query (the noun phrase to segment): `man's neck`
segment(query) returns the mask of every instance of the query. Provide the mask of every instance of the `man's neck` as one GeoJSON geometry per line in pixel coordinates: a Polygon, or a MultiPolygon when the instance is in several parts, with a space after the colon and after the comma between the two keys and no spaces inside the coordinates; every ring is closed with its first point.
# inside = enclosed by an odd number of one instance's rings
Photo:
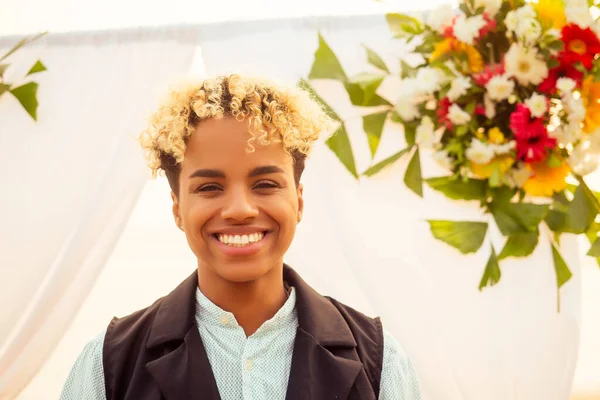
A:
{"type": "Polygon", "coordinates": [[[282,268],[274,268],[257,280],[249,282],[232,282],[225,279],[211,271],[202,270],[199,266],[199,288],[208,299],[223,310],[230,312],[235,316],[237,322],[244,330],[246,336],[252,335],[265,322],[272,318],[286,302],[288,295],[283,282],[282,268]]]}

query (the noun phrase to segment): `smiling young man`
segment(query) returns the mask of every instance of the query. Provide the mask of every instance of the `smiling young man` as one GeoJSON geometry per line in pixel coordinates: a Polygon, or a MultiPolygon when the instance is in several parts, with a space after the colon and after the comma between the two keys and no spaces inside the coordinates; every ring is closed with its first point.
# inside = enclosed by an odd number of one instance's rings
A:
{"type": "Polygon", "coordinates": [[[106,331],[87,345],[76,362],[66,382],[61,399],[129,399],[318,400],[349,399],[420,400],[419,386],[413,368],[400,346],[383,328],[379,319],[372,319],[334,300],[317,294],[292,268],[284,264],[284,256],[292,241],[303,211],[303,190],[300,180],[306,156],[321,133],[331,132],[332,122],[305,91],[235,74],[175,89],[154,115],[141,141],[153,172],[164,170],[172,190],[173,213],[176,224],[185,234],[190,248],[198,260],[195,272],[170,293],[147,308],[111,322],[106,331]]]}

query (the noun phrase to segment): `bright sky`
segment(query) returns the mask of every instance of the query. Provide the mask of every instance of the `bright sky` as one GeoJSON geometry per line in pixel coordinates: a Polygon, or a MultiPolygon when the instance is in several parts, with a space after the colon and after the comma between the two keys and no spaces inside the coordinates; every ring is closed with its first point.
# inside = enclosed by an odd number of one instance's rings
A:
{"type": "Polygon", "coordinates": [[[367,0],[173,0],[0,0],[0,35],[24,34],[47,30],[54,32],[109,29],[140,26],[190,24],[208,22],[320,15],[349,15],[379,13],[391,10],[421,9],[430,8],[442,3],[457,3],[457,0],[387,0],[383,1],[367,0]]]}

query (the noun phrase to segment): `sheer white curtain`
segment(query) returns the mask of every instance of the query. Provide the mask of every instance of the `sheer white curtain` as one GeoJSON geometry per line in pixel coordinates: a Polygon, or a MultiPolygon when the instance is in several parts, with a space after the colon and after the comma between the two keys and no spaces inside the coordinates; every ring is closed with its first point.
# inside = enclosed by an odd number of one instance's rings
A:
{"type": "MultiPolygon", "coordinates": [[[[13,399],[26,385],[44,363],[84,300],[115,245],[148,176],[135,136],[145,127],[145,115],[172,80],[186,73],[192,60],[196,45],[184,31],[158,30],[150,34],[140,31],[122,32],[118,35],[89,33],[70,36],[52,35],[39,45],[25,49],[13,59],[14,64],[9,73],[21,77],[36,58],[41,58],[49,70],[36,78],[40,84],[38,122],[33,122],[12,97],[4,96],[0,99],[0,188],[0,347],[0,399],[13,399]]],[[[0,46],[6,48],[12,40],[2,39],[0,46]]]]}
{"type": "MultiPolygon", "coordinates": [[[[564,243],[564,256],[573,270],[574,277],[561,291],[561,314],[556,311],[557,299],[550,248],[542,236],[539,248],[529,260],[504,260],[502,284],[481,293],[477,289],[490,249],[489,241],[477,255],[465,256],[433,239],[427,228],[426,219],[481,219],[477,204],[456,203],[428,190],[423,201],[403,186],[403,174],[406,164],[401,163],[375,178],[356,182],[321,142],[309,161],[305,177],[306,213],[287,260],[320,290],[369,313],[382,316],[386,327],[400,340],[416,365],[426,399],[460,400],[473,399],[500,400],[532,399],[561,400],[568,398],[577,359],[580,323],[580,286],[579,251],[576,241],[566,237],[564,243]]],[[[230,26],[201,42],[202,55],[209,75],[232,70],[264,74],[292,82],[307,75],[317,43],[317,28],[321,31],[350,75],[367,70],[362,42],[379,52],[395,71],[404,50],[398,41],[391,41],[383,16],[334,22],[314,19],[267,24],[253,29],[230,26]]],[[[355,150],[359,171],[365,170],[369,162],[368,146],[363,133],[360,111],[352,107],[341,85],[330,82],[317,82],[316,89],[346,121],[355,150]]],[[[384,135],[378,160],[403,148],[401,132],[391,127],[384,135]]],[[[423,154],[425,176],[444,174],[423,154]]],[[[395,99],[395,81],[384,82],[383,95],[395,99]]],[[[496,231],[491,235],[498,251],[503,241],[496,231]]]]}

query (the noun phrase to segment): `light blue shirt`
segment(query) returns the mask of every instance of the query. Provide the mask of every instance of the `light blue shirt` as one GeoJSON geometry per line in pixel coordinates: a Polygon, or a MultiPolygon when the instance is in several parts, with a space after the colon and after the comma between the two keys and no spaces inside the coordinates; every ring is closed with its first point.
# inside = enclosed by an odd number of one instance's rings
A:
{"type": "MultiPolygon", "coordinates": [[[[285,400],[298,321],[296,310],[296,296],[293,286],[287,301],[274,317],[267,321],[251,336],[246,337],[243,329],[237,322],[233,314],[221,309],[204,296],[200,290],[196,290],[196,321],[217,385],[222,400],[285,400]]],[[[87,344],[76,361],[64,386],[60,400],[106,400],[102,355],[105,332],[87,344]]],[[[400,345],[388,332],[384,330],[384,349],[379,400],[421,400],[420,391],[417,377],[412,365],[400,345]]]]}

